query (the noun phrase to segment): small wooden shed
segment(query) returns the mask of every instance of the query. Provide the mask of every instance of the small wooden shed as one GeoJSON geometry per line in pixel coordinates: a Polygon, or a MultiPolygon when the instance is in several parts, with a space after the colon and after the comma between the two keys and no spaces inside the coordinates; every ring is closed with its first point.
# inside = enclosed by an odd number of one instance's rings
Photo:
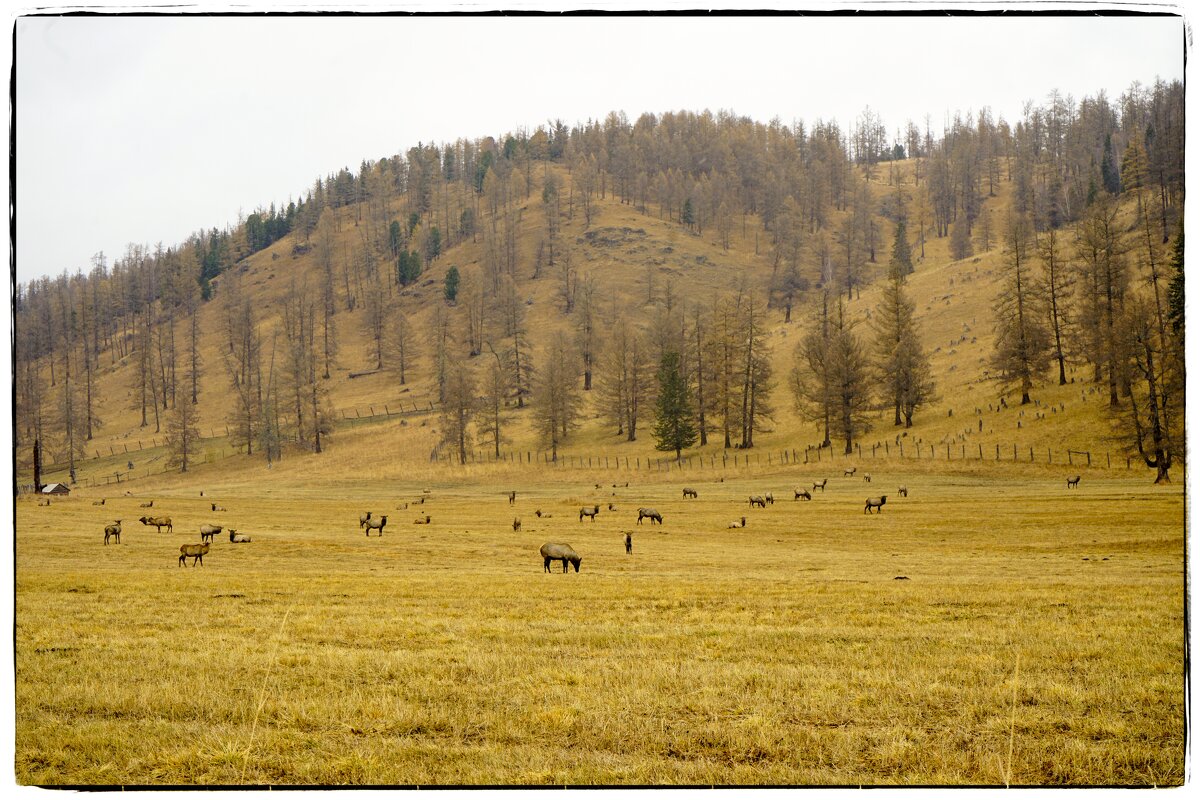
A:
{"type": "Polygon", "coordinates": [[[52,495],[69,495],[70,491],[69,487],[65,484],[61,483],[50,483],[42,487],[41,494],[52,495]]]}

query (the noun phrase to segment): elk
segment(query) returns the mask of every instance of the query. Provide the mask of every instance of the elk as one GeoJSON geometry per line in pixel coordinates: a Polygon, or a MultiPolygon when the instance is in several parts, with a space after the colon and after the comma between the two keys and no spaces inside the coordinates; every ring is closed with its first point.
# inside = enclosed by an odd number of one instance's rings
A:
{"type": "Polygon", "coordinates": [[[101,506],[105,505],[105,499],[101,498],[103,499],[101,499],[97,501],[93,501],[92,505],[95,506],[101,506]]]}
{"type": "Polygon", "coordinates": [[[211,505],[211,510],[214,512],[222,512],[226,511],[226,509],[217,505],[213,502],[211,505]]]}
{"type": "MultiPolygon", "coordinates": [[[[431,518],[429,515],[425,515],[423,518],[419,517],[414,520],[413,524],[424,525],[431,524],[431,518]]],[[[368,533],[369,536],[369,530],[368,533]]]]}
{"type": "Polygon", "coordinates": [[[769,492],[764,496],[764,498],[767,504],[773,505],[774,501],[773,494],[769,492]]]}
{"type": "Polygon", "coordinates": [[[153,500],[143,503],[139,504],[140,509],[141,508],[149,508],[153,507],[153,500]]]}
{"type": "Polygon", "coordinates": [[[869,483],[871,482],[871,474],[869,473],[864,473],[863,477],[864,481],[864,482],[869,483]]]}
{"type": "Polygon", "coordinates": [[[581,508],[579,514],[579,522],[586,516],[589,517],[593,523],[600,510],[598,505],[594,505],[592,509],[581,508]]]}
{"type": "Polygon", "coordinates": [[[514,518],[512,526],[514,532],[521,530],[521,522],[520,518],[514,518]]]}
{"type": "Polygon", "coordinates": [[[736,521],[732,522],[728,525],[728,529],[733,529],[742,528],[746,527],[746,517],[740,517],[740,523],[736,521]]]}
{"type": "Polygon", "coordinates": [[[795,489],[794,492],[794,500],[797,499],[811,500],[812,496],[808,490],[803,490],[795,489]]]}
{"type": "Polygon", "coordinates": [[[364,528],[368,521],[370,521],[372,517],[372,511],[368,511],[360,515],[360,529],[364,528]]]}
{"type": "Polygon", "coordinates": [[[901,496],[906,497],[908,496],[908,490],[906,486],[900,486],[897,493],[901,496]]]}
{"type": "Polygon", "coordinates": [[[153,517],[143,516],[138,519],[144,525],[149,526],[154,525],[157,529],[161,534],[162,527],[166,527],[169,533],[173,532],[172,522],[170,517],[153,517]]]}
{"type": "Polygon", "coordinates": [[[200,533],[203,541],[212,541],[215,535],[221,533],[224,526],[207,524],[203,524],[200,528],[200,533]]]}
{"type": "Polygon", "coordinates": [[[817,490],[818,488],[823,492],[825,489],[828,479],[827,477],[819,482],[814,482],[812,486],[813,491],[817,490]]]}
{"type": "Polygon", "coordinates": [[[179,566],[183,566],[187,557],[193,557],[193,567],[199,562],[201,566],[203,562],[203,555],[209,552],[210,546],[209,541],[202,544],[187,544],[181,545],[180,549],[179,566]]]}
{"type": "Polygon", "coordinates": [[[381,537],[383,534],[383,530],[387,522],[387,516],[385,515],[375,519],[370,519],[365,521],[366,534],[369,538],[373,529],[378,530],[381,537]]]}
{"type": "Polygon", "coordinates": [[[852,477],[856,473],[857,467],[852,467],[844,471],[844,477],[852,477]]]}
{"type": "Polygon", "coordinates": [[[656,522],[661,525],[662,523],[662,515],[654,509],[650,508],[638,508],[638,524],[641,524],[643,518],[651,518],[652,524],[656,522]]]}
{"type": "Polygon", "coordinates": [[[568,572],[568,562],[573,566],[578,574],[582,558],[569,544],[547,543],[541,546],[540,553],[544,560],[544,572],[550,573],[550,561],[561,560],[564,574],[568,572]]]}
{"type": "Polygon", "coordinates": [[[230,529],[229,534],[230,543],[247,543],[251,542],[251,537],[248,535],[238,534],[235,529],[230,529]]]}
{"type": "Polygon", "coordinates": [[[509,505],[515,504],[516,496],[517,494],[515,490],[508,493],[508,497],[509,505]]]}
{"type": "Polygon", "coordinates": [[[1066,482],[1067,484],[1067,488],[1078,488],[1081,479],[1081,475],[1077,475],[1072,477],[1068,477],[1066,482]]]}
{"type": "Polygon", "coordinates": [[[116,544],[120,544],[121,524],[121,520],[117,519],[114,523],[106,525],[104,531],[104,543],[107,547],[110,537],[115,538],[116,544]]]}
{"type": "Polygon", "coordinates": [[[879,513],[881,513],[883,505],[886,503],[887,495],[876,498],[867,498],[863,513],[870,513],[871,508],[875,508],[879,509],[879,513]]]}
{"type": "Polygon", "coordinates": [[[632,537],[630,532],[626,532],[624,536],[626,552],[628,554],[632,554],[632,537]]]}
{"type": "Polygon", "coordinates": [[[698,498],[698,493],[695,489],[691,488],[683,488],[682,490],[683,498],[689,498],[689,497],[694,499],[698,498]]]}
{"type": "Polygon", "coordinates": [[[749,503],[751,507],[757,506],[765,509],[766,502],[764,498],[760,496],[749,496],[749,503]]]}

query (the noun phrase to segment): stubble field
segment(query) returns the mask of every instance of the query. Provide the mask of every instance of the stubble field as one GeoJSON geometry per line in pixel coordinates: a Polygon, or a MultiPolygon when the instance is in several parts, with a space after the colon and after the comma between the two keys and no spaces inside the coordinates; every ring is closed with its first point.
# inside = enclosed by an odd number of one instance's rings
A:
{"type": "Polygon", "coordinates": [[[488,469],[423,476],[420,483],[239,486],[204,497],[179,486],[95,505],[83,495],[41,507],[19,499],[16,512],[16,776],[26,784],[1095,784],[1176,785],[1184,781],[1184,500],[1181,488],[1152,487],[1143,475],[1086,473],[1080,488],[1067,491],[1059,471],[942,473],[876,469],[872,484],[809,467],[726,477],[488,469]],[[178,551],[207,522],[231,525],[254,539],[240,546],[220,535],[201,567],[177,567],[178,551]],[[548,541],[569,542],[583,557],[581,572],[544,574],[537,547],[548,541]],[[148,498],[176,527],[160,534],[136,522],[148,498]],[[366,509],[389,517],[382,537],[364,537],[357,516],[366,509]],[[123,544],[103,546],[104,521],[124,519],[123,544]],[[791,495],[826,475],[830,484],[809,503],[791,495]],[[662,511],[664,525],[635,524],[642,504],[662,511]],[[866,495],[889,495],[881,514],[863,515],[866,495]],[[769,491],[775,504],[750,510],[745,497],[769,491]],[[596,522],[578,521],[578,509],[600,503],[596,522]],[[685,484],[700,491],[696,501],[681,498],[685,484]],[[633,531],[633,555],[624,553],[625,531],[633,531]],[[745,515],[745,529],[726,528],[745,515]]]}

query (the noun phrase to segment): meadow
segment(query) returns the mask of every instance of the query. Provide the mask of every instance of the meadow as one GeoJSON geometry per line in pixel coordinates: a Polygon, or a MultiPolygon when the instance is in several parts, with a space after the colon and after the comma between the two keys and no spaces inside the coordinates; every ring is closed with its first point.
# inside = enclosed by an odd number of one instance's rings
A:
{"type": "Polygon", "coordinates": [[[16,502],[16,777],[23,784],[399,784],[1180,785],[1185,763],[1185,502],[1181,487],[1153,487],[1142,472],[1085,470],[1079,489],[1066,490],[1062,466],[870,464],[871,484],[825,465],[679,473],[430,466],[362,482],[328,470],[322,482],[285,463],[269,481],[209,473],[202,498],[195,482],[172,475],[93,507],[98,489],[40,507],[30,498],[16,502]],[[178,567],[179,545],[196,541],[204,521],[233,526],[254,540],[238,546],[219,535],[203,566],[178,567]],[[545,574],[537,548],[546,541],[569,542],[583,557],[581,572],[545,574]],[[148,498],[176,523],[172,534],[136,522],[148,498]],[[389,518],[382,537],[365,537],[357,519],[365,509],[389,518]],[[103,522],[123,518],[122,544],[103,546],[103,522]],[[642,505],[659,509],[664,525],[635,524],[642,505]],[[793,500],[793,491],[829,477],[812,501],[793,500]],[[889,495],[881,514],[863,514],[865,496],[889,495]],[[771,491],[775,504],[750,510],[746,497],[771,491]],[[578,521],[578,509],[600,503],[596,522],[578,521]],[[699,499],[683,500],[681,487],[696,487],[699,499]]]}

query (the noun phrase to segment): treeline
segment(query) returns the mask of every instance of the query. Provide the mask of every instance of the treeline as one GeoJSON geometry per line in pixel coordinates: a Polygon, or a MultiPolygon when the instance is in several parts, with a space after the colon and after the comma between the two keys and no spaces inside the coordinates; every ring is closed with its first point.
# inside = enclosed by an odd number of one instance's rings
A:
{"type": "MultiPolygon", "coordinates": [[[[702,439],[715,429],[732,446],[753,446],[753,433],[769,415],[769,377],[756,374],[756,342],[769,309],[782,308],[785,319],[816,290],[832,318],[839,292],[851,296],[881,272],[879,253],[900,223],[912,231],[911,257],[922,258],[928,237],[950,237],[955,257],[996,246],[1007,223],[990,219],[982,201],[1008,180],[1033,237],[1080,223],[1103,201],[1135,186],[1143,232],[1161,247],[1180,212],[1183,194],[1183,85],[1133,86],[1114,103],[1102,94],[1075,102],[1056,93],[1011,124],[988,113],[955,117],[939,135],[910,121],[889,140],[883,122],[868,109],[848,132],[834,122],[762,123],[723,112],[644,114],[632,121],[619,112],[570,127],[561,121],[497,137],[425,145],[318,179],[300,201],[257,211],[225,231],[201,231],[174,248],[132,246],[109,268],[99,254],[88,272],[20,284],[16,293],[17,445],[37,437],[61,454],[78,453],[96,430],[94,371],[132,358],[141,424],[161,427],[181,396],[195,404],[203,390],[195,311],[203,301],[242,302],[230,267],[291,234],[293,255],[312,255],[316,274],[292,276],[304,301],[281,320],[294,354],[286,405],[281,382],[249,377],[249,365],[224,371],[235,392],[253,386],[243,445],[278,455],[277,441],[298,441],[315,450],[324,431],[319,390],[337,356],[336,314],[363,308],[371,337],[371,362],[409,381],[414,353],[425,352],[443,400],[457,360],[481,357],[504,383],[504,403],[517,407],[549,395],[542,384],[553,358],[546,356],[535,374],[520,286],[527,280],[552,279],[565,323],[564,375],[591,392],[593,371],[634,345],[599,341],[600,275],[580,271],[567,231],[590,227],[598,202],[610,198],[708,237],[727,250],[737,242],[771,264],[759,290],[743,289],[732,310],[683,311],[647,276],[647,298],[659,309],[650,328],[621,325],[622,333],[648,338],[652,364],[665,353],[665,319],[690,318],[675,329],[681,368],[693,378],[702,439]],[[468,240],[480,247],[480,267],[462,270],[460,285],[418,323],[398,299],[446,252],[468,240]],[[739,382],[711,384],[705,371],[728,366],[706,341],[706,325],[744,331],[739,382]],[[914,183],[899,180],[895,158],[914,162],[914,183]],[[720,426],[708,428],[716,401],[720,426]],[[889,191],[872,190],[887,177],[889,191]]],[[[636,416],[618,409],[644,406],[636,391],[610,387],[605,376],[602,391],[618,398],[607,412],[623,435],[637,427],[636,416]]],[[[1116,375],[1117,345],[1108,342],[1100,371],[1116,375]]],[[[222,348],[223,364],[235,361],[236,337],[230,335],[222,348]]],[[[555,430],[570,433],[570,415],[555,413],[555,430]]],[[[891,388],[886,404],[905,406],[891,388]]],[[[569,409],[570,396],[553,400],[569,409]]]]}

